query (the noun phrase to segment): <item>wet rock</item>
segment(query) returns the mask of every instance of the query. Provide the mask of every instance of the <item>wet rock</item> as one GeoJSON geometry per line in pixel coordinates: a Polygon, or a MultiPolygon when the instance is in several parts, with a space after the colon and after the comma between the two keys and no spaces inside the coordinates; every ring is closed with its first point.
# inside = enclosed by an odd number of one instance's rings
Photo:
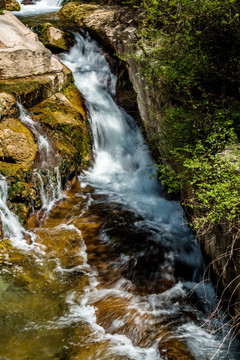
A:
{"type": "Polygon", "coordinates": [[[73,46],[74,42],[74,37],[70,34],[63,31],[57,27],[52,25],[51,23],[46,23],[42,24],[38,24],[32,28],[38,35],[40,41],[48,48],[52,51],[55,52],[67,51],[68,50],[73,46]]]}
{"type": "Polygon", "coordinates": [[[133,212],[126,210],[116,208],[111,210],[106,216],[107,220],[102,227],[102,235],[108,245],[114,248],[119,254],[123,254],[126,256],[126,260],[123,265],[121,263],[118,270],[122,272],[123,276],[130,280],[144,291],[149,291],[162,292],[170,288],[175,282],[173,274],[174,268],[166,263],[166,253],[164,248],[155,241],[155,233],[152,229],[147,227],[145,222],[143,226],[138,226],[142,220],[141,216],[136,216],[133,212]]]}
{"type": "Polygon", "coordinates": [[[24,5],[31,5],[35,3],[35,0],[23,0],[22,3],[24,5]]]}
{"type": "Polygon", "coordinates": [[[17,113],[18,113],[16,103],[16,99],[11,94],[5,93],[0,93],[0,120],[6,117],[16,117],[17,113]]]}
{"type": "Polygon", "coordinates": [[[91,155],[90,140],[87,124],[86,112],[85,111],[83,99],[77,89],[73,85],[64,89],[62,92],[55,95],[44,101],[31,109],[32,117],[40,122],[53,142],[58,153],[61,157],[60,172],[64,182],[75,175],[79,168],[79,166],[84,167],[89,163],[91,155]]]}
{"type": "Polygon", "coordinates": [[[160,353],[163,357],[164,360],[194,360],[194,358],[191,354],[187,348],[188,347],[177,339],[170,339],[159,343],[159,349],[160,353]]]}

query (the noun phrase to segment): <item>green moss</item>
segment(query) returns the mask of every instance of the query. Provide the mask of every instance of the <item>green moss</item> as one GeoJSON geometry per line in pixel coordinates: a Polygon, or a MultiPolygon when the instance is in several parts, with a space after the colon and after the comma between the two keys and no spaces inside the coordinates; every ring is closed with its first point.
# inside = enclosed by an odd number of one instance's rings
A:
{"type": "Polygon", "coordinates": [[[87,126],[87,120],[83,100],[80,94],[74,85],[71,84],[62,91],[62,93],[50,98],[31,109],[32,115],[36,120],[40,121],[53,141],[56,149],[62,158],[60,169],[62,177],[66,177],[70,174],[75,174],[79,166],[86,166],[90,159],[91,153],[90,138],[87,126]]]}
{"type": "Polygon", "coordinates": [[[60,51],[67,51],[74,43],[74,38],[71,34],[64,32],[57,27],[52,25],[51,23],[45,23],[43,24],[38,24],[35,26],[33,26],[32,30],[36,32],[38,35],[39,39],[44,45],[50,49],[50,50],[59,52],[60,51]],[[58,33],[62,35],[60,36],[54,36],[54,30],[59,32],[58,33]]]}
{"type": "Polygon", "coordinates": [[[34,208],[37,209],[41,207],[40,193],[39,189],[36,189],[31,183],[31,178],[29,178],[29,174],[25,172],[20,176],[12,177],[8,185],[8,198],[9,206],[10,210],[14,212],[19,218],[22,224],[24,224],[33,207],[34,208]]]}
{"type": "MultiPolygon", "coordinates": [[[[45,99],[51,96],[57,90],[53,90],[57,87],[55,86],[56,80],[52,80],[52,75],[50,78],[49,74],[41,75],[40,74],[36,76],[14,79],[0,80],[0,92],[5,92],[10,94],[15,97],[19,97],[23,105],[28,108],[33,106],[39,103],[45,99]]],[[[65,83],[61,87],[67,86],[73,82],[73,76],[71,72],[67,67],[63,65],[63,71],[65,79],[65,83]]]]}
{"type": "Polygon", "coordinates": [[[12,11],[20,11],[20,4],[16,2],[11,2],[8,4],[6,4],[5,9],[5,10],[12,11]]]}
{"type": "Polygon", "coordinates": [[[65,5],[64,5],[60,11],[59,14],[63,17],[71,20],[78,24],[78,26],[82,26],[84,18],[97,10],[99,7],[98,5],[88,4],[80,4],[80,5],[76,3],[69,3],[65,5]]]}

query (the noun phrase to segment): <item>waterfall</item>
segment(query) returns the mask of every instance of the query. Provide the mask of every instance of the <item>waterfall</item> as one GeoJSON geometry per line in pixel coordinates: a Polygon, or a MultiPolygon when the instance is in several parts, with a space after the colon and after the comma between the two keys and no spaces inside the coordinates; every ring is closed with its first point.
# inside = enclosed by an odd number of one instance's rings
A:
{"type": "Polygon", "coordinates": [[[42,209],[49,212],[56,202],[63,199],[63,194],[61,184],[61,180],[60,173],[58,165],[60,161],[60,157],[57,155],[51,142],[42,128],[39,122],[33,121],[28,113],[24,108],[18,101],[18,106],[20,113],[19,118],[24,125],[32,132],[36,139],[38,147],[39,159],[37,163],[37,166],[34,170],[34,176],[35,180],[40,186],[40,191],[42,203],[42,209]]]}
{"type": "MultiPolygon", "coordinates": [[[[203,280],[204,264],[198,243],[189,227],[182,209],[178,202],[166,200],[161,194],[161,186],[156,177],[152,178],[151,175],[156,171],[148,149],[140,131],[132,118],[123,109],[118,107],[112,98],[115,93],[117,78],[111,72],[108,64],[97,43],[88,36],[84,37],[76,33],[76,44],[69,53],[61,56],[63,63],[72,70],[76,84],[86,100],[90,115],[89,120],[91,124],[94,141],[94,165],[79,177],[82,186],[91,185],[95,190],[95,194],[101,194],[108,198],[109,202],[120,204],[124,209],[129,210],[141,219],[133,224],[140,231],[148,231],[151,235],[151,241],[155,242],[159,247],[165,249],[165,256],[174,264],[182,281],[179,282],[168,291],[162,294],[152,294],[146,302],[146,308],[153,307],[153,312],[169,314],[172,310],[165,307],[172,295],[180,300],[175,304],[177,308],[185,291],[193,291],[207,312],[211,312],[216,303],[216,299],[212,284],[206,280],[200,285],[196,285],[203,280]]],[[[178,328],[179,338],[184,339],[196,358],[207,359],[213,358],[216,350],[221,345],[221,337],[215,336],[204,330],[199,330],[197,325],[191,322],[187,322],[178,328]]],[[[128,355],[132,359],[141,359],[140,354],[133,354],[129,347],[128,355]]],[[[152,348],[151,359],[160,358],[158,353],[152,348]]],[[[92,327],[95,331],[95,312],[91,308],[93,323],[92,327]]],[[[109,237],[103,231],[102,238],[107,242],[109,237]]],[[[82,307],[77,310],[75,305],[74,311],[86,311],[82,307]]],[[[148,355],[144,352],[143,359],[148,359],[148,355]]],[[[116,291],[116,287],[108,291],[116,291]]],[[[127,255],[124,261],[129,261],[127,255]]],[[[135,259],[135,263],[139,260],[135,259]]]]}
{"type": "Polygon", "coordinates": [[[59,201],[63,199],[63,194],[61,184],[61,179],[59,169],[60,168],[56,167],[53,173],[53,169],[51,170],[48,169],[41,171],[41,169],[37,170],[34,171],[34,175],[37,179],[40,185],[40,191],[42,203],[42,209],[48,212],[50,211],[57,201],[59,201]]]}
{"type": "Polygon", "coordinates": [[[48,12],[51,12],[58,11],[60,8],[63,0],[50,0],[52,1],[46,0],[33,0],[33,3],[28,5],[24,5],[22,0],[18,0],[19,4],[20,4],[21,8],[19,12],[15,12],[14,11],[15,15],[27,16],[40,14],[48,12]]]}
{"type": "Polygon", "coordinates": [[[26,110],[22,105],[22,104],[18,102],[17,104],[20,113],[19,118],[24,125],[32,132],[35,137],[37,141],[39,157],[39,167],[44,168],[51,168],[57,166],[59,159],[50,140],[47,136],[45,132],[42,128],[39,122],[35,121],[32,120],[29,114],[26,110]]]}
{"type": "Polygon", "coordinates": [[[85,39],[77,33],[76,38],[77,44],[71,49],[70,53],[62,55],[63,62],[73,71],[75,82],[87,101],[94,140],[94,153],[95,161],[93,167],[86,171],[81,178],[82,183],[89,184],[95,188],[97,193],[106,194],[114,201],[129,209],[144,219],[135,224],[140,229],[149,229],[155,242],[172,252],[180,265],[193,276],[188,280],[196,282],[201,281],[204,268],[204,264],[198,244],[186,220],[182,209],[179,203],[167,200],[160,195],[160,185],[156,177],[151,178],[151,174],[156,172],[148,149],[140,132],[133,119],[122,109],[117,106],[112,97],[114,95],[117,79],[111,72],[108,63],[95,42],[88,37],[85,39]]]}
{"type": "Polygon", "coordinates": [[[32,243],[35,241],[35,237],[33,233],[27,231],[23,228],[18,220],[17,216],[9,209],[7,204],[8,188],[6,178],[0,175],[0,216],[2,227],[3,237],[10,239],[14,246],[21,249],[28,250],[29,246],[26,241],[26,237],[30,238],[32,243]]]}

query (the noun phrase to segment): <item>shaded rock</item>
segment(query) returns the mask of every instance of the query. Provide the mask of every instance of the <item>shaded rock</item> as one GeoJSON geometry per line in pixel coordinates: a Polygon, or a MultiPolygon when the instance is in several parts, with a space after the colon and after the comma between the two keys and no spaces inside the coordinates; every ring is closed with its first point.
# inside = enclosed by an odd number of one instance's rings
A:
{"type": "Polygon", "coordinates": [[[63,31],[57,27],[52,25],[51,23],[46,23],[44,24],[39,24],[33,27],[33,31],[34,31],[38,34],[39,38],[40,41],[48,48],[52,51],[55,52],[67,51],[68,50],[73,46],[74,42],[74,37],[70,34],[63,31]]]}
{"type": "Polygon", "coordinates": [[[164,341],[160,341],[159,344],[159,349],[160,353],[164,360],[194,360],[194,357],[193,357],[185,344],[179,340],[175,338],[171,338],[164,341]]]}
{"type": "Polygon", "coordinates": [[[16,78],[51,73],[61,73],[63,70],[63,66],[57,59],[53,57],[50,51],[44,47],[42,43],[38,39],[36,34],[35,34],[18,20],[12,13],[5,11],[3,15],[1,15],[0,30],[0,41],[1,45],[0,54],[0,78],[5,79],[16,78]]]}
{"type": "Polygon", "coordinates": [[[3,237],[2,226],[2,222],[0,217],[0,239],[4,238],[3,237]]]}
{"type": "Polygon", "coordinates": [[[5,93],[0,93],[0,120],[6,117],[15,117],[17,114],[16,100],[12,95],[5,93]]]}
{"type": "Polygon", "coordinates": [[[109,208],[105,215],[106,220],[101,229],[101,233],[104,240],[110,247],[114,248],[117,253],[126,255],[126,260],[123,266],[120,266],[118,270],[125,277],[144,291],[149,291],[163,292],[169,289],[175,282],[174,273],[174,266],[166,266],[166,252],[164,248],[155,241],[155,234],[153,229],[147,227],[146,223],[142,223],[142,217],[128,210],[121,209],[119,205],[114,204],[110,204],[109,208]]]}
{"type": "Polygon", "coordinates": [[[0,10],[5,9],[6,1],[7,0],[0,0],[0,10]]]}

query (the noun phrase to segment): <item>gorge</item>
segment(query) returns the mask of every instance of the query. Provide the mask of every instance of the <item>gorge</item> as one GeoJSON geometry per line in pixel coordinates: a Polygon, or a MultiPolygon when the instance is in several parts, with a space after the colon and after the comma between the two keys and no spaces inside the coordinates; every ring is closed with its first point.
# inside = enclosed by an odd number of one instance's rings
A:
{"type": "MultiPolygon", "coordinates": [[[[56,62],[62,81],[57,81],[54,74],[35,74],[35,83],[30,96],[23,95],[33,83],[25,79],[1,79],[0,89],[12,97],[17,95],[22,104],[13,105],[15,122],[9,116],[9,103],[0,124],[5,135],[1,143],[5,153],[1,155],[0,206],[2,228],[0,293],[1,334],[0,359],[100,359],[107,360],[134,359],[138,360],[173,359],[238,359],[239,348],[220,308],[211,318],[217,301],[212,284],[205,275],[205,267],[198,243],[178,202],[164,199],[162,186],[156,177],[150,178],[156,169],[141,133],[133,118],[114,102],[116,95],[117,76],[112,73],[102,47],[84,31],[74,30],[75,44],[70,51],[58,55],[59,62],[47,52],[48,59],[45,63],[56,62]],[[27,141],[26,149],[31,148],[29,163],[12,157],[9,148],[9,129],[17,134],[16,125],[27,135],[17,145],[27,141]],[[27,198],[28,204],[25,214],[21,216],[23,227],[14,213],[22,212],[27,198]],[[46,90],[40,90],[47,85],[44,76],[51,78],[46,90]],[[91,127],[91,136],[86,131],[87,121],[91,127]],[[92,155],[90,160],[90,137],[92,141],[92,155]],[[72,73],[75,80],[73,85],[68,68],[72,73]],[[26,173],[20,175],[21,169],[25,166],[26,173]],[[10,207],[11,202],[19,205],[10,207]]],[[[22,5],[19,18],[59,9],[60,1],[53,3],[43,0],[33,5],[22,5]]]]}

